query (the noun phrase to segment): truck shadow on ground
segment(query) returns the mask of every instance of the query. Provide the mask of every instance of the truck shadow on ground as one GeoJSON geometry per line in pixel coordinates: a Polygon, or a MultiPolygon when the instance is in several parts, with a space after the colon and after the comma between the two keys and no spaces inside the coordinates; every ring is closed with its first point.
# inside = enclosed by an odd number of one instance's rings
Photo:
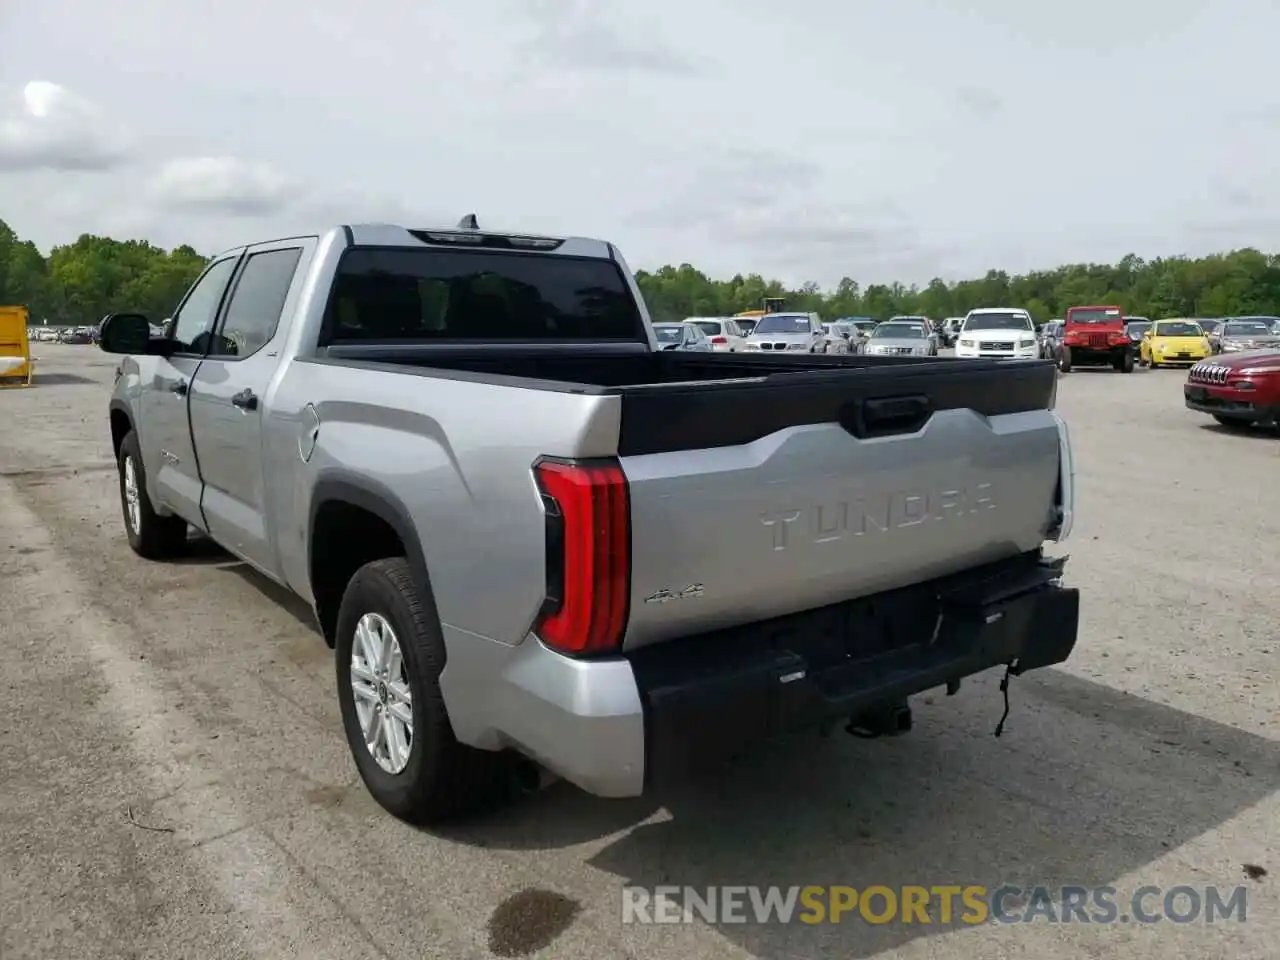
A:
{"type": "Polygon", "coordinates": [[[189,537],[185,551],[179,556],[172,558],[167,562],[174,565],[187,566],[224,565],[229,569],[234,566],[246,566],[240,560],[212,540],[198,533],[193,533],[189,537]]]}
{"type": "MultiPolygon", "coordinates": [[[[452,839],[490,847],[525,850],[558,849],[627,831],[586,861],[629,885],[654,886],[812,885],[887,886],[982,885],[993,891],[1000,886],[1108,885],[1211,830],[1280,789],[1280,743],[1054,670],[1015,680],[1010,724],[1002,740],[989,736],[1000,707],[992,675],[979,678],[954,699],[930,697],[917,711],[917,730],[903,739],[863,741],[838,733],[825,740],[801,738],[773,745],[667,795],[632,802],[595,800],[563,784],[447,833],[452,839]]],[[[960,926],[941,924],[935,911],[932,925],[868,924],[855,916],[838,925],[720,923],[718,931],[760,958],[869,957],[960,926]]]]}
{"type": "Polygon", "coordinates": [[[181,557],[169,562],[178,564],[218,566],[221,570],[235,575],[261,593],[267,600],[283,609],[302,625],[316,634],[315,641],[324,649],[324,642],[314,615],[307,603],[290,591],[282,588],[212,540],[200,534],[194,534],[188,542],[186,553],[181,557]]]}

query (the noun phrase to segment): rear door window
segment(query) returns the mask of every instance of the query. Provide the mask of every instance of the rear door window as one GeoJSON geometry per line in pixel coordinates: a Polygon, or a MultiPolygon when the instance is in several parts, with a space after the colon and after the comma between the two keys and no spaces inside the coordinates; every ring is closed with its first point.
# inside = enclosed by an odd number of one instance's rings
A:
{"type": "Polygon", "coordinates": [[[301,253],[300,247],[258,252],[249,256],[236,280],[217,336],[213,338],[210,355],[228,358],[243,358],[253,355],[274,338],[301,253]]]}

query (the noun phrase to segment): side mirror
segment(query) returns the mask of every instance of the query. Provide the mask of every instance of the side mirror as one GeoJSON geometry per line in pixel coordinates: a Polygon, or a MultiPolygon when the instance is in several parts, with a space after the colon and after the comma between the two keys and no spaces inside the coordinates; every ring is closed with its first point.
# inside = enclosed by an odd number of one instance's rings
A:
{"type": "Polygon", "coordinates": [[[151,326],[145,315],[133,313],[110,314],[101,322],[98,333],[99,348],[105,352],[113,354],[165,354],[171,341],[154,339],[151,334],[151,326]]]}

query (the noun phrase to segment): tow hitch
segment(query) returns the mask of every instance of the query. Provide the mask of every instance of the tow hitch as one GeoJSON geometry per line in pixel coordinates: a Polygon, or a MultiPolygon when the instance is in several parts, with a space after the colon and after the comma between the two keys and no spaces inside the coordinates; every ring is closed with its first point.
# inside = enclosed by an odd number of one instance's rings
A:
{"type": "Polygon", "coordinates": [[[859,738],[872,739],[888,736],[896,736],[909,732],[912,727],[912,714],[910,706],[906,702],[885,708],[882,708],[852,717],[845,729],[850,734],[859,738]]]}

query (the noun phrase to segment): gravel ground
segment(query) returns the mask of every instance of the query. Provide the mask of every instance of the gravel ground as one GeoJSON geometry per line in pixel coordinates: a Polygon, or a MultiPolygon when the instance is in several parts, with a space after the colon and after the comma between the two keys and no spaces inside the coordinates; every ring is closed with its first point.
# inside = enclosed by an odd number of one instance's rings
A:
{"type": "Polygon", "coordinates": [[[130,554],[123,535],[105,417],[113,360],[91,348],[38,344],[37,386],[0,393],[0,610],[6,653],[0,676],[0,958],[390,958],[514,956],[688,958],[983,957],[1274,958],[1280,877],[1280,694],[1273,671],[1280,649],[1275,483],[1280,437],[1228,434],[1181,407],[1179,372],[1077,372],[1061,379],[1059,405],[1073,427],[1079,465],[1079,519],[1069,547],[1068,579],[1084,591],[1082,641],[1069,664],[1013,681],[1010,724],[1002,740],[990,736],[1001,707],[994,674],[966,684],[958,696],[920,698],[912,735],[885,741],[804,737],[771,747],[667,796],[630,802],[594,800],[563,784],[443,834],[414,831],[378,811],[359,785],[340,730],[330,654],[296,603],[212,547],[174,565],[149,564],[130,554]],[[931,884],[1113,885],[1122,903],[1142,885],[1248,887],[1247,922],[1155,924],[736,924],[622,925],[622,885],[931,884]]]}

